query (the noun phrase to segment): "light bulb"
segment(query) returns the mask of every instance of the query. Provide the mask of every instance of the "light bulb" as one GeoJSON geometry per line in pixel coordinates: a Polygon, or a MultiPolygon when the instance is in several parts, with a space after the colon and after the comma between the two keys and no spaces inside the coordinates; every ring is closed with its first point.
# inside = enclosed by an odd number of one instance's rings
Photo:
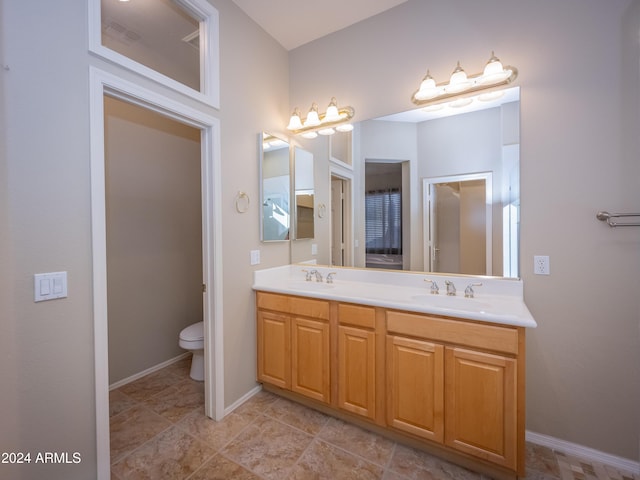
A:
{"type": "Polygon", "coordinates": [[[342,124],[335,127],[337,131],[342,132],[348,132],[353,130],[354,128],[352,124],[342,124]]]}
{"type": "Polygon", "coordinates": [[[428,71],[426,75],[423,79],[419,88],[418,92],[416,92],[415,97],[418,100],[427,100],[433,98],[438,95],[438,90],[436,86],[435,80],[433,79],[428,71]]]}
{"type": "Polygon", "coordinates": [[[324,122],[335,122],[341,120],[337,106],[337,100],[333,97],[328,107],[325,115],[323,119],[324,122]]]}
{"type": "Polygon", "coordinates": [[[333,128],[328,128],[319,130],[318,131],[317,133],[321,135],[332,135],[336,132],[335,131],[333,128]]]}
{"type": "Polygon", "coordinates": [[[470,83],[465,72],[461,67],[458,61],[457,66],[450,77],[450,81],[445,90],[450,93],[457,93],[465,90],[470,87],[470,83]]]}
{"type": "Polygon", "coordinates": [[[469,105],[473,102],[473,98],[460,98],[453,101],[448,104],[453,108],[459,108],[464,107],[469,105]]]}
{"type": "Polygon", "coordinates": [[[317,108],[317,104],[313,103],[311,109],[310,109],[306,119],[305,118],[304,126],[307,127],[317,126],[321,124],[319,117],[317,108]]]}
{"type": "Polygon", "coordinates": [[[297,130],[302,128],[303,126],[300,119],[299,112],[297,108],[295,108],[294,111],[291,116],[290,119],[289,125],[287,127],[288,130],[297,130]]]}
{"type": "Polygon", "coordinates": [[[492,56],[485,66],[482,76],[478,78],[478,82],[482,84],[497,83],[505,80],[512,74],[511,70],[504,70],[503,66],[500,60],[495,56],[494,52],[492,52],[492,56]]]}
{"type": "Polygon", "coordinates": [[[312,132],[306,132],[301,134],[302,137],[309,139],[313,139],[317,137],[319,135],[314,131],[312,132]]]}

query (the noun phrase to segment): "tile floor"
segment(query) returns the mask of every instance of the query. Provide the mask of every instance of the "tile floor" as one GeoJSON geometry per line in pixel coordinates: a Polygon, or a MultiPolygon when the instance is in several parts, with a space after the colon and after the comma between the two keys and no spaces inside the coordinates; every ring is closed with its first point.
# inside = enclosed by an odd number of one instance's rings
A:
{"type": "MultiPolygon", "coordinates": [[[[430,479],[441,480],[485,480],[482,476],[299,405],[266,392],[261,392],[218,423],[204,416],[204,392],[202,383],[193,381],[188,376],[190,358],[179,362],[112,391],[110,395],[110,411],[112,480],[148,479],[159,480],[300,480],[304,479],[351,480],[379,479],[386,480],[430,479]]],[[[586,460],[574,458],[534,444],[527,444],[527,478],[534,480],[640,480],[639,476],[586,460]]]]}

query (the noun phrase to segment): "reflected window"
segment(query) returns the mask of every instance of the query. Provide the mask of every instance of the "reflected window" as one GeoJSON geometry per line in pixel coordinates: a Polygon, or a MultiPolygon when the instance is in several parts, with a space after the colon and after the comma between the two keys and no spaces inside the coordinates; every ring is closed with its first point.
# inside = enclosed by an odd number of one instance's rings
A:
{"type": "Polygon", "coordinates": [[[385,254],[402,255],[402,210],[401,193],[399,189],[387,189],[389,190],[371,191],[367,192],[365,198],[366,220],[366,254],[385,254]]]}
{"type": "Polygon", "coordinates": [[[217,10],[204,0],[90,0],[90,50],[112,61],[181,92],[204,101],[215,107],[219,107],[218,28],[217,10]]]}

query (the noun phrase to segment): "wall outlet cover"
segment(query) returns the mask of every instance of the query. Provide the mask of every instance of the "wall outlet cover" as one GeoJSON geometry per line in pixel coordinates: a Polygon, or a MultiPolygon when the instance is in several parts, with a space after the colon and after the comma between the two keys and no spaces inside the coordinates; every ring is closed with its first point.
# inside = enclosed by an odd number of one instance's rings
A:
{"type": "Polygon", "coordinates": [[[550,267],[549,256],[537,255],[534,258],[534,274],[539,275],[550,275],[550,267]]]}

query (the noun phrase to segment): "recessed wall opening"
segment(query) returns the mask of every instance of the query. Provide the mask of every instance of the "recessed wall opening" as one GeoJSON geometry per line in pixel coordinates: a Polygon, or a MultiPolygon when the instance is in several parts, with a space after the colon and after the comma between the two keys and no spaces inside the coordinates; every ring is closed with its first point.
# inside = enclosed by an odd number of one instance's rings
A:
{"type": "Polygon", "coordinates": [[[400,270],[403,268],[403,171],[401,162],[374,162],[366,161],[365,166],[365,241],[366,267],[400,270]]]}
{"type": "MultiPolygon", "coordinates": [[[[107,209],[107,190],[113,186],[108,184],[108,150],[113,147],[105,142],[110,126],[105,124],[105,96],[122,101],[129,107],[136,106],[145,112],[159,115],[161,121],[157,125],[157,129],[164,134],[173,130],[174,140],[191,144],[192,150],[198,151],[200,161],[191,167],[192,177],[200,179],[199,189],[194,179],[187,183],[195,190],[190,194],[199,199],[200,213],[191,212],[191,223],[197,223],[196,216],[200,221],[200,262],[201,274],[197,290],[200,298],[204,353],[204,409],[207,416],[219,420],[224,417],[224,388],[222,316],[223,310],[222,285],[222,244],[215,240],[221,230],[220,121],[216,118],[104,71],[90,67],[91,194],[94,346],[95,351],[96,428],[98,479],[106,480],[110,477],[109,392],[109,335],[107,263],[107,209]],[[175,135],[175,125],[170,122],[179,123],[180,134],[175,135]]],[[[156,216],[165,216],[165,209],[174,209],[178,200],[172,198],[161,208],[151,204],[155,202],[141,193],[145,191],[138,177],[129,190],[129,196],[138,196],[133,208],[148,209],[138,216],[146,222],[156,216]]],[[[158,175],[160,188],[156,184],[156,190],[168,189],[170,174],[160,174],[161,168],[150,176],[158,175]]],[[[155,282],[163,282],[162,277],[139,286],[140,296],[143,289],[162,289],[155,282]]],[[[128,219],[125,223],[126,238],[136,232],[137,225],[128,219]]],[[[149,258],[155,254],[151,243],[142,257],[149,263],[155,263],[149,258]]],[[[136,127],[149,134],[149,126],[138,120],[136,127]]],[[[167,342],[178,344],[179,336],[167,342]]],[[[193,315],[199,315],[198,306],[194,308],[193,315]]],[[[195,200],[192,196],[190,208],[198,210],[192,205],[195,200]]],[[[173,241],[178,237],[174,234],[169,236],[173,241]]],[[[178,256],[173,248],[171,256],[178,256]]],[[[169,263],[178,263],[173,257],[169,263]]],[[[132,242],[141,240],[128,238],[132,242]]]]}
{"type": "Polygon", "coordinates": [[[203,320],[202,289],[202,270],[201,147],[200,130],[141,107],[106,95],[104,99],[105,143],[105,180],[107,255],[107,283],[109,338],[109,385],[119,384],[141,373],[186,354],[177,344],[181,329],[203,320]]]}

